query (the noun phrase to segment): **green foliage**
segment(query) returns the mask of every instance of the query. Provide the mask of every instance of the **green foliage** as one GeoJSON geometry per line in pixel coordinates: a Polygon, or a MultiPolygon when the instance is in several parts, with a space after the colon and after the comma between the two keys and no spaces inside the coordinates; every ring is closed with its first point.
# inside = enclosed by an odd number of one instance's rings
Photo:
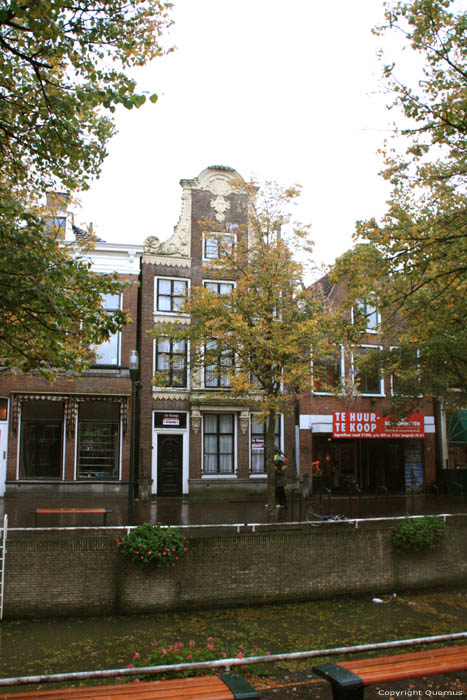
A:
{"type": "Polygon", "coordinates": [[[25,371],[36,369],[50,376],[53,367],[81,370],[89,356],[84,347],[108,338],[125,320],[122,314],[103,315],[100,303],[100,293],[116,293],[119,289],[112,280],[100,280],[83,261],[72,261],[72,251],[62,247],[48,227],[46,217],[52,213],[38,207],[47,190],[74,191],[88,188],[91,178],[98,176],[108,143],[115,130],[111,115],[117,106],[138,107],[145,102],[145,95],[137,93],[135,80],[126,72],[164,53],[160,38],[170,24],[168,13],[171,3],[160,0],[75,0],[71,3],[63,0],[0,1],[0,238],[0,363],[5,368],[25,371]]]}
{"type": "Polygon", "coordinates": [[[447,531],[445,523],[441,517],[433,516],[425,516],[420,518],[407,519],[393,530],[393,543],[396,549],[403,551],[411,550],[414,551],[432,549],[440,546],[447,536],[447,531]]]}
{"type": "Polygon", "coordinates": [[[453,12],[456,3],[451,0],[411,0],[407,2],[386,3],[386,24],[376,31],[382,35],[398,34],[413,52],[420,70],[412,84],[399,75],[397,63],[384,66],[384,79],[393,96],[392,108],[402,112],[402,128],[396,128],[394,137],[384,150],[385,166],[382,175],[393,185],[387,212],[379,223],[374,219],[358,222],[356,239],[360,244],[337,263],[335,274],[349,286],[349,304],[374,292],[382,315],[382,336],[407,350],[403,361],[398,362],[395,355],[380,354],[381,368],[405,373],[406,382],[398,398],[403,403],[422,394],[436,396],[453,405],[464,405],[467,398],[467,331],[465,321],[467,309],[467,160],[467,124],[465,117],[467,106],[467,12],[453,12]],[[408,353],[412,354],[412,364],[407,362],[408,353]]]}
{"type": "MultiPolygon", "coordinates": [[[[135,652],[132,663],[130,667],[141,667],[174,664],[204,662],[218,660],[225,658],[240,659],[251,656],[267,656],[271,653],[249,644],[226,642],[210,636],[201,642],[192,640],[185,644],[181,642],[168,643],[165,639],[152,641],[150,652],[146,655],[135,652]]],[[[243,664],[233,667],[235,673],[241,673],[253,668],[256,675],[267,673],[267,665],[256,665],[252,667],[243,664]]],[[[209,672],[208,668],[182,671],[170,674],[170,678],[204,675],[209,672]]],[[[219,673],[222,669],[214,668],[211,672],[219,673]]]]}
{"type": "Polygon", "coordinates": [[[118,548],[124,555],[134,561],[144,565],[150,565],[159,567],[174,567],[176,562],[187,551],[186,540],[177,528],[163,527],[159,524],[143,523],[132,530],[129,534],[118,540],[118,548]]]}

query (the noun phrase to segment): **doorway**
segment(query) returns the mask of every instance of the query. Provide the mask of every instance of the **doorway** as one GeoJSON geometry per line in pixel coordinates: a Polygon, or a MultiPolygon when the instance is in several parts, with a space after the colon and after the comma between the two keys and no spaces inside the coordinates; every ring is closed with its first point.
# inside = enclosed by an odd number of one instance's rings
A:
{"type": "Polygon", "coordinates": [[[160,496],[182,496],[183,453],[183,435],[165,434],[157,434],[157,494],[160,496]]]}

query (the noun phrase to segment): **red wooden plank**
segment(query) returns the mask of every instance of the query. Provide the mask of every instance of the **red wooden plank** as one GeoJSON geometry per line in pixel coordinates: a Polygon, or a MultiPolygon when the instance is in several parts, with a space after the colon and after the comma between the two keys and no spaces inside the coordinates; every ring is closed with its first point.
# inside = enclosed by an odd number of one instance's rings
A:
{"type": "Polygon", "coordinates": [[[32,691],[24,693],[6,694],[0,695],[0,700],[139,700],[233,700],[233,695],[221,679],[215,675],[188,678],[136,683],[123,685],[73,688],[71,689],[32,691]]]}
{"type": "Polygon", "coordinates": [[[467,670],[467,646],[433,650],[426,650],[409,654],[396,655],[392,657],[382,657],[352,662],[345,662],[340,665],[358,675],[365,685],[369,685],[391,681],[408,679],[422,676],[453,672],[461,670],[467,670]]]}

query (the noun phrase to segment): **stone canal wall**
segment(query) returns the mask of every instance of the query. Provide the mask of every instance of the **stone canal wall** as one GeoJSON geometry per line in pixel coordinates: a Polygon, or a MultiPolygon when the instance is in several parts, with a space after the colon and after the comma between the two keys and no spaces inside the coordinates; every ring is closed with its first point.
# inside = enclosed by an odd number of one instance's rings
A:
{"type": "Polygon", "coordinates": [[[378,594],[412,588],[467,584],[467,518],[448,519],[449,540],[439,549],[422,553],[397,553],[391,542],[391,526],[350,528],[346,523],[293,530],[285,527],[263,532],[189,538],[187,555],[172,569],[146,569],[124,559],[117,550],[115,538],[103,534],[94,536],[24,533],[10,533],[6,558],[4,614],[6,618],[37,616],[127,614],[182,609],[309,599],[344,594],[378,594]]]}

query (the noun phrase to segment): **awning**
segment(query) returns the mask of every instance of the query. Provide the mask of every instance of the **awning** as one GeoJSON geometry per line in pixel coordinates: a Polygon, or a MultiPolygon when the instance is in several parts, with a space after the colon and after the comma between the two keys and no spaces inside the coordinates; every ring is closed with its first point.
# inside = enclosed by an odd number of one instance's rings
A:
{"type": "Polygon", "coordinates": [[[454,415],[448,417],[447,422],[447,440],[449,444],[458,445],[467,445],[467,410],[463,410],[454,415]]]}

